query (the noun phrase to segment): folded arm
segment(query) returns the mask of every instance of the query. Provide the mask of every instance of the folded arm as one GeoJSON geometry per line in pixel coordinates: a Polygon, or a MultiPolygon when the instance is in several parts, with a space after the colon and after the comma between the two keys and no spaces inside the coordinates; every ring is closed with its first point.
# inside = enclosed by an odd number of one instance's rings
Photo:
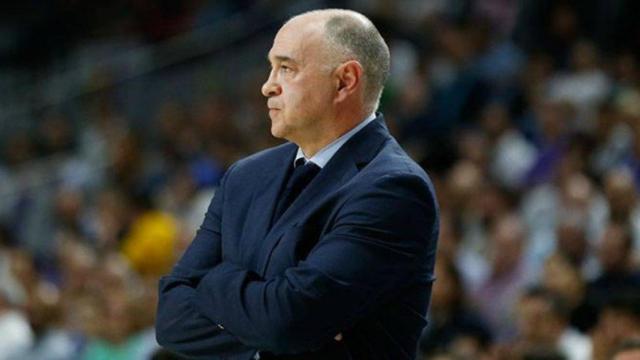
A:
{"type": "Polygon", "coordinates": [[[432,192],[420,177],[409,175],[383,177],[365,189],[361,189],[343,206],[331,231],[323,236],[307,258],[277,277],[265,279],[231,262],[222,261],[207,273],[198,284],[193,300],[194,307],[211,321],[222,325],[247,346],[277,353],[297,353],[315,350],[330,341],[381,302],[381,298],[412,282],[421,281],[425,283],[432,281],[433,263],[426,260],[435,257],[435,239],[437,235],[437,211],[432,192]]]}
{"type": "Polygon", "coordinates": [[[213,354],[225,358],[233,356],[249,359],[256,350],[248,347],[228,332],[223,330],[218,324],[203,316],[195,309],[193,300],[196,293],[195,288],[204,276],[221,261],[221,244],[220,231],[221,211],[224,201],[224,186],[226,178],[231,171],[230,169],[222,180],[221,185],[209,207],[204,221],[195,238],[173,270],[171,274],[162,278],[159,285],[159,300],[156,321],[156,337],[159,344],[174,352],[194,358],[210,359],[213,354]]]}

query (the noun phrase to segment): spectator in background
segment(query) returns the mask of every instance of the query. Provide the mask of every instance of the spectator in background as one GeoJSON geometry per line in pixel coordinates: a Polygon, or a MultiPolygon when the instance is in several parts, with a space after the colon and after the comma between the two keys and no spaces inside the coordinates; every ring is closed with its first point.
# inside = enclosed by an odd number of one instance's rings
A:
{"type": "Polygon", "coordinates": [[[34,335],[27,318],[17,305],[10,300],[13,296],[7,288],[3,284],[0,290],[0,332],[2,335],[0,338],[0,348],[2,351],[0,354],[0,359],[5,360],[12,360],[17,358],[30,349],[34,342],[34,335]]]}
{"type": "Polygon", "coordinates": [[[15,273],[17,253],[16,249],[11,249],[0,243],[0,350],[0,359],[5,360],[12,360],[18,358],[32,346],[35,340],[35,336],[26,313],[24,310],[27,304],[28,298],[28,293],[21,282],[19,277],[15,273]]]}
{"type": "Polygon", "coordinates": [[[511,190],[517,190],[521,188],[525,173],[532,167],[536,153],[536,149],[513,124],[510,117],[509,111],[505,104],[499,103],[493,103],[484,108],[480,122],[490,141],[489,148],[491,151],[489,164],[490,168],[490,173],[499,185],[511,190]]]}
{"type": "Polygon", "coordinates": [[[92,306],[96,317],[93,321],[100,324],[93,335],[88,340],[81,358],[85,360],[130,359],[147,359],[157,348],[152,323],[155,306],[148,302],[155,300],[145,295],[151,293],[135,274],[120,254],[113,252],[105,256],[94,274],[102,285],[100,288],[94,288],[90,294],[93,298],[92,306]],[[135,306],[137,302],[143,302],[144,307],[135,306]],[[144,295],[136,297],[136,292],[144,295]]]}
{"type": "Polygon", "coordinates": [[[637,188],[640,187],[640,88],[637,84],[635,87],[622,86],[616,94],[614,101],[622,120],[630,126],[633,137],[632,145],[626,153],[622,163],[616,165],[621,165],[629,169],[633,176],[634,182],[637,188]]]}
{"type": "Polygon", "coordinates": [[[491,328],[495,331],[496,341],[502,342],[511,341],[515,333],[515,326],[513,314],[513,307],[521,290],[525,285],[526,279],[523,265],[522,252],[527,240],[525,229],[519,217],[515,215],[508,215],[496,220],[491,229],[489,241],[488,257],[490,269],[489,276],[473,293],[473,298],[481,314],[491,323],[491,328]]]}
{"type": "Polygon", "coordinates": [[[640,338],[632,338],[627,340],[626,340],[619,346],[615,349],[611,357],[612,360],[632,360],[640,358],[640,338]]]}
{"type": "Polygon", "coordinates": [[[567,66],[571,44],[578,40],[585,31],[585,23],[584,16],[578,3],[566,0],[556,1],[543,1],[527,0],[522,2],[514,35],[517,42],[525,51],[532,52],[543,49],[549,53],[557,66],[567,66]]]}
{"type": "Polygon", "coordinates": [[[640,288],[640,273],[634,265],[632,261],[633,254],[632,247],[632,239],[628,228],[625,224],[615,223],[609,224],[604,233],[598,247],[597,252],[600,268],[600,274],[594,279],[588,283],[587,287],[586,300],[588,308],[596,314],[585,313],[583,321],[595,319],[597,313],[601,309],[619,294],[628,292],[632,290],[640,288]]]}
{"type": "Polygon", "coordinates": [[[599,66],[599,57],[598,50],[592,42],[582,40],[575,43],[571,50],[569,71],[565,73],[558,73],[550,80],[548,92],[550,98],[559,101],[566,101],[571,104],[576,111],[576,116],[573,120],[572,129],[579,131],[592,132],[594,128],[596,111],[598,107],[606,98],[610,91],[611,83],[609,78],[599,66]]]}
{"type": "Polygon", "coordinates": [[[607,216],[609,221],[629,225],[632,238],[632,246],[633,252],[637,253],[640,249],[640,204],[638,201],[638,191],[632,174],[627,168],[618,168],[607,172],[604,178],[604,192],[607,199],[607,216]]]}
{"type": "Polygon", "coordinates": [[[640,337],[640,291],[636,288],[629,291],[614,294],[601,311],[597,325],[592,331],[593,355],[593,360],[608,360],[615,349],[623,344],[626,340],[640,337]]]}
{"type": "Polygon", "coordinates": [[[518,1],[512,0],[489,0],[487,1],[474,2],[473,5],[475,10],[478,15],[487,19],[490,23],[495,37],[499,39],[506,37],[511,33],[514,27],[518,10],[518,1]]]}
{"type": "Polygon", "coordinates": [[[555,349],[562,353],[568,360],[582,360],[591,358],[591,343],[588,337],[569,326],[569,314],[568,309],[562,298],[555,293],[540,286],[527,289],[520,298],[516,307],[518,335],[514,343],[514,354],[521,354],[536,348],[544,348],[555,349]]]}
{"type": "Polygon", "coordinates": [[[570,135],[571,128],[570,126],[573,110],[570,104],[549,99],[545,99],[537,104],[533,104],[535,107],[536,122],[538,125],[538,131],[534,140],[538,150],[535,159],[532,164],[531,168],[527,171],[523,180],[524,184],[530,186],[551,181],[557,176],[561,162],[568,150],[571,136],[570,135]]]}
{"type": "Polygon", "coordinates": [[[435,273],[436,280],[434,285],[428,324],[421,337],[419,344],[422,355],[426,360],[438,352],[445,351],[454,355],[467,358],[478,358],[487,351],[492,337],[489,327],[482,317],[470,306],[461,277],[455,264],[448,258],[441,253],[436,264],[435,273]]]}
{"type": "Polygon", "coordinates": [[[444,200],[443,209],[448,209],[449,219],[445,221],[445,225],[453,231],[449,232],[457,244],[456,258],[460,265],[461,273],[467,288],[475,288],[487,277],[488,269],[484,255],[486,251],[486,237],[485,220],[477,207],[478,202],[469,200],[479,197],[480,191],[484,185],[484,174],[479,166],[468,160],[459,160],[447,174],[442,190],[444,200]]]}
{"type": "Polygon", "coordinates": [[[588,276],[594,276],[594,265],[590,251],[592,245],[600,235],[606,222],[606,201],[590,178],[581,172],[573,172],[550,183],[546,183],[530,190],[524,197],[521,203],[522,213],[530,231],[531,240],[526,251],[527,270],[534,275],[534,280],[540,274],[546,258],[552,254],[559,252],[579,266],[581,272],[588,276]]]}
{"type": "Polygon", "coordinates": [[[32,348],[21,356],[26,359],[51,360],[62,360],[75,359],[78,355],[83,344],[84,338],[80,333],[69,330],[65,322],[66,318],[64,312],[67,308],[60,302],[62,298],[59,290],[56,285],[45,281],[41,281],[35,293],[31,296],[29,308],[29,319],[36,335],[36,340],[32,348]]]}
{"type": "Polygon", "coordinates": [[[482,106],[487,100],[489,93],[473,62],[478,50],[478,43],[474,37],[475,23],[469,20],[456,21],[448,18],[434,23],[433,40],[436,50],[429,62],[427,71],[429,75],[431,90],[425,100],[428,106],[423,113],[413,119],[404,129],[402,139],[407,140],[418,137],[427,142],[438,141],[439,137],[452,135],[454,128],[472,123],[482,106]]]}
{"type": "Polygon", "coordinates": [[[586,283],[579,268],[578,268],[564,256],[558,253],[556,253],[546,258],[540,283],[542,287],[558,295],[566,305],[569,312],[569,321],[571,326],[584,333],[595,323],[595,313],[591,307],[586,303],[586,283]]]}
{"type": "Polygon", "coordinates": [[[630,125],[623,120],[618,108],[611,101],[601,104],[597,110],[593,135],[595,142],[595,149],[591,152],[590,159],[590,170],[599,177],[623,163],[633,144],[634,137],[630,125]]]}
{"type": "Polygon", "coordinates": [[[587,220],[583,214],[579,213],[566,211],[561,213],[557,230],[555,249],[555,253],[559,254],[567,259],[575,266],[580,269],[583,275],[586,273],[585,268],[586,260],[589,253],[589,244],[587,240],[586,233],[587,220]]]}

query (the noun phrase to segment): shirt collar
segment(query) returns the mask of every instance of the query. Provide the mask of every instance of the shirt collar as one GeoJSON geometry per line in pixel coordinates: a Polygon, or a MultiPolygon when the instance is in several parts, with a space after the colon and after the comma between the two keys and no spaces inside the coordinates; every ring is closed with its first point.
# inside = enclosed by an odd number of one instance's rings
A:
{"type": "Polygon", "coordinates": [[[297,159],[303,158],[307,161],[310,161],[323,168],[341,147],[355,134],[376,118],[375,113],[372,113],[371,115],[362,121],[356,126],[320,150],[311,158],[307,158],[299,146],[294,162],[294,167],[297,159]]]}

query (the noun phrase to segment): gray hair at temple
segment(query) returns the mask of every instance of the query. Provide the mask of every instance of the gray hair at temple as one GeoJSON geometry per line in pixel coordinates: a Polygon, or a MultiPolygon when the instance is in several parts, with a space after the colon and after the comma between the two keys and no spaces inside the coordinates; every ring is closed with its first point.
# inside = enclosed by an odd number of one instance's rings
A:
{"type": "Polygon", "coordinates": [[[326,16],[327,20],[324,25],[325,35],[329,45],[332,49],[333,55],[340,62],[336,65],[350,59],[356,60],[362,65],[364,74],[364,102],[369,108],[369,112],[375,111],[378,107],[381,95],[390,70],[390,55],[389,48],[376,27],[367,17],[355,11],[340,9],[325,9],[311,11],[304,14],[315,14],[326,16]]]}

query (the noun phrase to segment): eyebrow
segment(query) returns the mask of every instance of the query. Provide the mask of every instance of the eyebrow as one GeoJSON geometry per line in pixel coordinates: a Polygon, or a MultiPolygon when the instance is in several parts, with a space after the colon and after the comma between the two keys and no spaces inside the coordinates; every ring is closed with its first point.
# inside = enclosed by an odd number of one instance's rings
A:
{"type": "MultiPolygon", "coordinates": [[[[272,57],[274,58],[274,60],[281,62],[282,62],[289,61],[287,62],[297,63],[296,60],[290,57],[281,55],[276,55],[272,57]]],[[[267,57],[267,61],[271,61],[269,54],[267,57]]]]}

